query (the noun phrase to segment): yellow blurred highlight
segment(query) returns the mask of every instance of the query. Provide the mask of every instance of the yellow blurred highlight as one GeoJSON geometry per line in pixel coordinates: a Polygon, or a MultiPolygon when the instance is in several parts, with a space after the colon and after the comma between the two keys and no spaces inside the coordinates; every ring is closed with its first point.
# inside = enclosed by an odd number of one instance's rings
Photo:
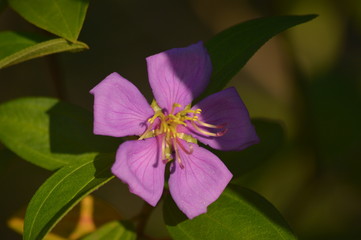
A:
{"type": "MultiPolygon", "coordinates": [[[[121,216],[110,206],[101,200],[90,195],[87,196],[67,214],[64,217],[54,228],[53,230],[44,237],[44,240],[75,240],[80,239],[86,235],[94,231],[99,227],[104,224],[110,221],[116,220],[120,220],[121,216]]],[[[23,234],[24,218],[26,209],[25,207],[15,213],[7,222],[8,227],[20,234],[23,234]]]]}

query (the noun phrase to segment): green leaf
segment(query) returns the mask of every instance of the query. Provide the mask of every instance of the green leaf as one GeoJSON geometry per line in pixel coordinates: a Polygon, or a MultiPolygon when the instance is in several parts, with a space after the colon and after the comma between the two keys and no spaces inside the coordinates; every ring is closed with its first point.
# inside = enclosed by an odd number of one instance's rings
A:
{"type": "Polygon", "coordinates": [[[120,143],[120,140],[113,138],[93,135],[93,122],[91,113],[79,107],[50,98],[22,98],[5,103],[0,106],[0,141],[12,151],[24,159],[34,164],[47,169],[53,170],[69,164],[76,164],[87,160],[95,155],[99,152],[114,152],[120,143]]]}
{"type": "Polygon", "coordinates": [[[260,139],[260,143],[252,146],[242,151],[232,151],[224,152],[213,150],[212,151],[227,165],[228,169],[232,172],[234,179],[241,176],[257,167],[273,156],[283,145],[284,141],[284,132],[282,127],[279,122],[263,119],[252,119],[252,122],[260,139]]]}
{"type": "Polygon", "coordinates": [[[94,232],[83,238],[81,239],[84,240],[135,240],[136,238],[136,234],[134,228],[129,222],[114,221],[104,225],[98,229],[94,232]]]}
{"type": "Polygon", "coordinates": [[[80,163],[63,167],[49,178],[37,191],[31,200],[28,206],[24,222],[24,240],[41,240],[70,209],[84,197],[110,180],[113,176],[110,171],[110,167],[115,157],[112,155],[99,155],[95,157],[88,157],[87,161],[80,163]]]}
{"type": "Polygon", "coordinates": [[[40,57],[51,54],[67,51],[79,51],[84,50],[89,48],[85,43],[79,42],[72,43],[66,40],[61,38],[55,39],[49,39],[49,38],[32,34],[15,32],[9,31],[0,32],[0,69],[6,67],[25,61],[35,58],[40,57]]]}
{"type": "Polygon", "coordinates": [[[283,16],[269,17],[256,19],[241,23],[218,34],[207,42],[206,45],[212,61],[213,69],[211,80],[203,96],[207,96],[224,88],[231,79],[246,63],[255,52],[265,43],[271,38],[281,32],[287,29],[310,20],[316,17],[316,15],[306,15],[302,16],[283,16]]]}
{"type": "Polygon", "coordinates": [[[29,22],[43,29],[69,40],[73,42],[76,42],[82,27],[85,17],[89,2],[89,0],[7,0],[10,6],[19,14],[29,22]]]}
{"type": "Polygon", "coordinates": [[[187,219],[184,214],[180,212],[170,196],[166,198],[164,206],[164,216],[168,231],[175,240],[198,239],[216,240],[221,239],[234,240],[261,240],[280,239],[284,240],[291,239],[296,239],[288,225],[277,210],[265,199],[253,191],[234,185],[230,185],[223,193],[218,200],[208,207],[208,212],[197,217],[191,220],[187,219]]]}

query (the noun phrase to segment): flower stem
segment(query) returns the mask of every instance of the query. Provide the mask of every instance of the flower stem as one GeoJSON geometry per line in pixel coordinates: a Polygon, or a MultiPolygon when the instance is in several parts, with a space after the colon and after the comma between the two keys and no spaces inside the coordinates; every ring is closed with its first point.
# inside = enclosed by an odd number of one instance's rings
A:
{"type": "Polygon", "coordinates": [[[141,211],[136,217],[137,221],[138,219],[138,224],[136,229],[138,238],[136,239],[144,239],[145,235],[145,233],[144,233],[147,222],[153,209],[153,207],[146,203],[145,202],[141,211]]]}

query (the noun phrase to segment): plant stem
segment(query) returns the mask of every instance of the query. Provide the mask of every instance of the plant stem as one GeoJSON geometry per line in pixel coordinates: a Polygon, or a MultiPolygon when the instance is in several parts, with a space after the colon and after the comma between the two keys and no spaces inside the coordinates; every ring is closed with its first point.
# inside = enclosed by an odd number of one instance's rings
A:
{"type": "Polygon", "coordinates": [[[55,88],[56,96],[58,98],[62,100],[66,99],[65,98],[65,87],[62,80],[61,71],[60,69],[58,60],[56,56],[54,55],[49,55],[48,57],[47,55],[47,60],[51,77],[52,80],[55,88]]]}
{"type": "Polygon", "coordinates": [[[144,203],[143,207],[140,213],[136,217],[138,221],[138,224],[136,229],[138,238],[136,239],[143,239],[145,236],[144,232],[145,230],[146,224],[153,209],[153,207],[146,203],[144,203]]]}

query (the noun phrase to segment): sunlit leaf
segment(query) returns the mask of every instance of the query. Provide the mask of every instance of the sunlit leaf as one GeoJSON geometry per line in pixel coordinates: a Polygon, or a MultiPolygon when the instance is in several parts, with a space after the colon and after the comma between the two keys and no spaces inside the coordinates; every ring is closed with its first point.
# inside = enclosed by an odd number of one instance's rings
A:
{"type": "Polygon", "coordinates": [[[0,141],[15,153],[24,159],[34,164],[47,169],[53,170],[68,164],[74,164],[86,161],[90,158],[94,157],[98,152],[114,152],[120,142],[120,140],[107,137],[95,136],[92,131],[93,126],[92,115],[91,113],[79,107],[50,98],[22,98],[5,103],[0,106],[0,141]]]}
{"type": "Polygon", "coordinates": [[[220,239],[235,240],[263,240],[278,239],[287,240],[296,238],[285,221],[277,210],[265,199],[253,191],[233,185],[230,185],[224,192],[219,199],[208,207],[208,212],[197,217],[191,220],[187,219],[184,214],[180,212],[169,195],[166,199],[164,206],[164,215],[167,228],[173,239],[177,240],[198,239],[216,240],[220,239]]]}
{"type": "Polygon", "coordinates": [[[30,202],[26,213],[24,225],[24,240],[41,240],[67,212],[78,202],[84,197],[110,180],[113,176],[110,171],[110,167],[114,159],[114,155],[99,155],[94,158],[89,156],[88,160],[81,163],[63,167],[49,178],[37,191],[30,202]]]}
{"type": "Polygon", "coordinates": [[[316,15],[305,15],[303,16],[279,16],[262,18],[256,19],[241,23],[222,32],[206,42],[206,46],[211,57],[213,68],[211,81],[203,97],[223,89],[229,81],[246,63],[255,52],[265,43],[271,38],[281,32],[287,29],[310,20],[316,17],[316,15]]]}
{"type": "Polygon", "coordinates": [[[10,6],[18,13],[28,21],[41,28],[64,38],[74,42],[76,41],[81,30],[85,17],[89,1],[90,0],[7,0],[10,6]]]}
{"type": "Polygon", "coordinates": [[[136,234],[133,226],[128,222],[125,222],[115,221],[106,224],[94,232],[83,238],[81,239],[84,240],[135,240],[136,238],[136,234]]]}
{"type": "Polygon", "coordinates": [[[52,39],[45,37],[32,34],[15,32],[9,31],[0,32],[0,69],[6,67],[25,61],[36,58],[56,53],[67,51],[79,51],[84,50],[89,48],[85,43],[80,42],[76,42],[72,43],[62,38],[52,39]]]}

